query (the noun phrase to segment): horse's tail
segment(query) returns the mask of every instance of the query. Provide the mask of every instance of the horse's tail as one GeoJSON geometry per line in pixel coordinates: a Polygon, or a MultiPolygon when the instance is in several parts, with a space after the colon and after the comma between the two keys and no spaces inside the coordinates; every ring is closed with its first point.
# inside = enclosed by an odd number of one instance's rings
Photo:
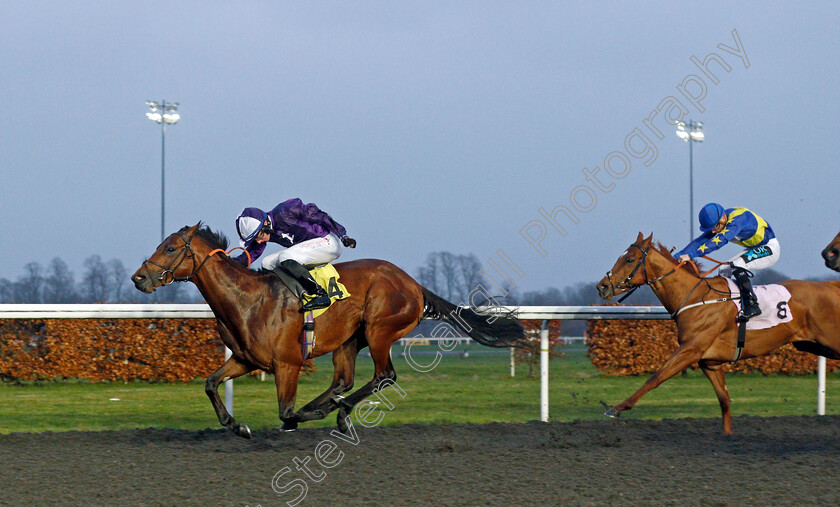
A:
{"type": "Polygon", "coordinates": [[[471,308],[463,306],[457,306],[422,287],[425,307],[421,320],[426,319],[441,320],[466,333],[473,339],[482,345],[501,348],[513,346],[521,347],[526,338],[525,332],[521,323],[516,319],[515,312],[496,306],[488,306],[488,312],[478,312],[471,308]]]}

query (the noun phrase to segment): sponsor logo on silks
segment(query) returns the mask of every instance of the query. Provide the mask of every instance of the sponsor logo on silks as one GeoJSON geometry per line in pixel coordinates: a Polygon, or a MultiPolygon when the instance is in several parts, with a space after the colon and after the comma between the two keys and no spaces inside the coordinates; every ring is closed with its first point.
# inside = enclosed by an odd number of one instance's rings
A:
{"type": "Polygon", "coordinates": [[[766,246],[761,246],[749,250],[741,256],[746,262],[750,262],[759,259],[772,255],[772,252],[770,248],[766,246]]]}

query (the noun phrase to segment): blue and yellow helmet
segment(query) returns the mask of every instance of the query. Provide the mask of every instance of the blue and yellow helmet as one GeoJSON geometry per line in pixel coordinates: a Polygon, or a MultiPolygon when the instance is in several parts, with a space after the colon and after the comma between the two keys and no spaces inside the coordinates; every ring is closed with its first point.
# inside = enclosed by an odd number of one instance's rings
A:
{"type": "Polygon", "coordinates": [[[702,208],[699,213],[700,231],[707,232],[713,229],[718,223],[720,219],[725,213],[723,206],[717,203],[709,203],[702,208]]]}

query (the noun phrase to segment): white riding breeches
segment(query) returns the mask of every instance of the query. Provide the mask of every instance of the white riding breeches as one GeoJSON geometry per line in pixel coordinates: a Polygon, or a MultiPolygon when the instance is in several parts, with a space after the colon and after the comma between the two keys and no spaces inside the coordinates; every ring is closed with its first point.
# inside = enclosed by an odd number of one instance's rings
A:
{"type": "Polygon", "coordinates": [[[780,254],[780,248],[779,243],[775,237],[762,247],[755,247],[748,249],[729,260],[730,265],[726,264],[721,266],[719,271],[721,276],[729,277],[732,273],[732,266],[739,267],[752,271],[768,268],[775,264],[779,260],[780,254]]]}
{"type": "Polygon", "coordinates": [[[342,251],[342,246],[341,242],[337,236],[332,233],[324,237],[311,239],[297,244],[265,257],[262,262],[262,268],[270,270],[279,266],[281,262],[290,259],[294,260],[307,267],[312,267],[329,263],[337,259],[340,255],[342,251]]]}

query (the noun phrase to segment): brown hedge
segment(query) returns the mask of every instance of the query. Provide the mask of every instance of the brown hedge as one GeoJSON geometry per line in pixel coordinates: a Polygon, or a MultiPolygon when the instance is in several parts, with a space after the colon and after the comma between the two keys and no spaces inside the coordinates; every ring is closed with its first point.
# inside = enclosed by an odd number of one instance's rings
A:
{"type": "Polygon", "coordinates": [[[210,319],[45,319],[41,320],[0,320],[0,377],[9,380],[33,380],[67,378],[87,379],[93,381],[133,380],[166,381],[189,381],[198,377],[206,377],[223,363],[224,349],[215,327],[215,321],[210,319]]]}
{"type": "MultiPolygon", "coordinates": [[[[49,380],[65,378],[87,379],[93,381],[137,380],[156,381],[187,381],[208,376],[224,362],[224,347],[218,335],[214,319],[60,319],[18,320],[0,320],[0,380],[49,380]]],[[[310,360],[305,363],[302,374],[306,375],[315,371],[314,363],[310,360]]]]}
{"type": "MultiPolygon", "coordinates": [[[[623,320],[588,320],[588,356],[597,369],[607,375],[614,376],[648,374],[658,370],[677,348],[676,324],[672,321],[640,320],[627,321],[623,320]]],[[[817,368],[817,356],[799,351],[790,345],[786,345],[767,355],[739,361],[722,367],[727,371],[796,374],[813,373],[817,368]]],[[[827,370],[832,371],[840,368],[840,360],[827,360],[827,370]]],[[[696,364],[691,368],[697,368],[696,364]]]]}

